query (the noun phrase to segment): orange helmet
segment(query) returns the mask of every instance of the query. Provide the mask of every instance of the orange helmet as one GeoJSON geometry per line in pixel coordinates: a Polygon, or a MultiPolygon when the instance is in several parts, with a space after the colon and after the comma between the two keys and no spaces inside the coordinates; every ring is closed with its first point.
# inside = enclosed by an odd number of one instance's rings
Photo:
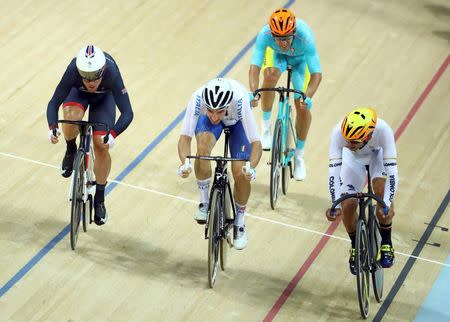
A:
{"type": "Polygon", "coordinates": [[[273,12],[270,18],[269,23],[272,34],[276,36],[284,36],[295,32],[296,28],[296,22],[295,15],[288,9],[282,8],[273,12]]]}
{"type": "Polygon", "coordinates": [[[376,125],[377,120],[377,116],[375,111],[371,108],[366,107],[362,107],[354,110],[348,114],[344,119],[341,125],[341,131],[344,138],[348,141],[352,141],[363,142],[367,140],[374,130],[376,125]]]}

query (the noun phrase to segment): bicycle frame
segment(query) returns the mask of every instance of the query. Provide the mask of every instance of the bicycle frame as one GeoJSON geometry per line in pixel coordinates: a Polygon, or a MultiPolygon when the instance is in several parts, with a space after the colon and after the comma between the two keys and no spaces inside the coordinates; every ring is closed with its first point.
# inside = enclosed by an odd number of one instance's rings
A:
{"type": "MultiPolygon", "coordinates": [[[[82,200],[85,204],[91,194],[92,196],[96,185],[94,172],[93,170],[94,166],[94,162],[95,156],[93,148],[92,150],[93,143],[92,139],[93,135],[93,126],[99,126],[104,128],[108,134],[109,130],[106,124],[99,122],[89,122],[81,120],[76,121],[70,120],[58,120],[58,123],[63,123],[68,124],[75,125],[79,127],[80,138],[80,142],[77,151],[82,151],[85,156],[83,194],[82,200]]],[[[72,200],[72,191],[71,187],[72,187],[74,183],[73,181],[74,179],[72,175],[69,191],[69,202],[73,201],[72,200]]]]}
{"type": "MultiPolygon", "coordinates": [[[[230,201],[233,206],[234,202],[229,181],[228,182],[227,160],[216,160],[216,164],[214,178],[211,190],[217,189],[222,192],[223,192],[221,196],[225,202],[225,197],[226,189],[228,189],[231,200],[230,201]]],[[[229,129],[225,127],[224,131],[225,137],[224,152],[223,156],[228,157],[229,129]]],[[[227,219],[220,216],[219,219],[219,226],[221,234],[225,231],[227,227],[232,221],[228,223],[227,219]]],[[[208,239],[208,231],[210,214],[208,209],[208,214],[205,227],[205,239],[208,239]]],[[[232,206],[233,216],[235,218],[235,210],[232,206]]],[[[226,237],[225,235],[220,237],[226,237]]],[[[224,201],[222,204],[225,205],[224,201]]]]}
{"type": "MultiPolygon", "coordinates": [[[[90,194],[93,194],[95,186],[95,178],[93,170],[93,166],[95,157],[93,151],[92,147],[92,143],[93,129],[91,125],[80,124],[80,142],[78,150],[82,150],[85,155],[85,159],[84,174],[83,178],[84,182],[83,187],[83,202],[86,203],[90,194]]],[[[72,189],[74,177],[71,175],[71,183],[69,187],[69,202],[73,201],[72,200],[72,189]]]]}
{"type": "MultiPolygon", "coordinates": [[[[212,191],[216,190],[220,191],[222,200],[222,205],[225,205],[225,198],[227,190],[230,197],[230,202],[232,206],[233,217],[235,217],[234,201],[229,180],[228,179],[228,174],[227,165],[229,161],[249,161],[245,159],[240,159],[228,157],[229,141],[229,128],[224,128],[225,137],[224,152],[223,156],[188,156],[185,158],[192,159],[199,159],[204,160],[215,161],[216,163],[213,182],[211,190],[209,203],[211,206],[212,191]]],[[[232,219],[223,218],[219,218],[219,227],[222,240],[227,237],[223,235],[227,230],[228,226],[234,222],[232,219]]],[[[210,209],[208,209],[208,214],[206,219],[205,232],[205,239],[208,239],[208,229],[210,217],[210,209]]]]}
{"type": "Polygon", "coordinates": [[[279,92],[279,105],[277,117],[278,120],[281,120],[282,124],[282,134],[281,151],[284,153],[281,153],[281,164],[283,167],[288,165],[294,155],[295,150],[291,149],[288,152],[286,148],[288,137],[289,129],[289,125],[291,128],[292,138],[293,142],[296,142],[296,133],[294,128],[293,128],[291,116],[291,106],[289,100],[289,94],[291,79],[292,68],[288,65],[287,72],[287,92],[279,92]]]}
{"type": "Polygon", "coordinates": [[[255,96],[261,92],[266,91],[278,92],[279,96],[279,106],[277,116],[277,122],[279,119],[282,123],[282,142],[281,151],[283,152],[281,158],[281,166],[286,167],[293,157],[295,152],[294,148],[286,151],[288,137],[289,127],[291,127],[292,137],[294,144],[296,141],[296,132],[292,122],[291,113],[291,106],[289,100],[289,93],[298,93],[304,101],[306,99],[306,95],[302,91],[290,88],[292,69],[290,65],[287,68],[287,87],[265,88],[260,88],[256,90],[253,94],[255,96]]]}

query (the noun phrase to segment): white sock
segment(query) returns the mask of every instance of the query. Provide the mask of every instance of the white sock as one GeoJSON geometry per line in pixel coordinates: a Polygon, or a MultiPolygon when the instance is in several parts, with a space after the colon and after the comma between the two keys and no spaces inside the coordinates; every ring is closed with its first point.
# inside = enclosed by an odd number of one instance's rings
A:
{"type": "Polygon", "coordinates": [[[209,195],[209,190],[210,182],[211,178],[206,178],[208,179],[200,180],[197,179],[197,182],[198,188],[200,192],[200,203],[207,203],[209,202],[209,198],[208,193],[209,195]]]}
{"type": "Polygon", "coordinates": [[[270,130],[271,123],[270,119],[268,120],[261,120],[262,133],[263,132],[270,130]]]}
{"type": "Polygon", "coordinates": [[[244,217],[245,213],[246,205],[241,205],[237,203],[235,203],[236,212],[236,216],[234,221],[234,225],[239,227],[243,227],[244,225],[244,217]]]}
{"type": "Polygon", "coordinates": [[[302,149],[297,149],[296,147],[295,152],[295,156],[298,160],[299,159],[304,157],[304,151],[303,147],[302,149]]]}

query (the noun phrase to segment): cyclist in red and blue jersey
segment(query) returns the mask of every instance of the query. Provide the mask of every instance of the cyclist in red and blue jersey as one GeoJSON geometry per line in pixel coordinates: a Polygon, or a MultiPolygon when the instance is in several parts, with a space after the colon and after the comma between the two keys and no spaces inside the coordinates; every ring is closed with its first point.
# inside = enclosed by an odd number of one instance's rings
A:
{"type": "MultiPolygon", "coordinates": [[[[88,45],[82,48],[76,57],[72,59],[57,87],[47,107],[47,117],[49,128],[48,136],[51,143],[56,144],[61,133],[58,127],[58,110],[62,103],[64,120],[81,120],[89,106],[89,121],[107,124],[109,130],[95,126],[93,139],[95,154],[94,170],[97,182],[94,203],[95,214],[94,220],[97,225],[102,225],[106,223],[108,217],[104,203],[104,192],[111,166],[111,159],[109,151],[114,146],[115,140],[129,125],[134,117],[128,93],[124,85],[120,71],[115,61],[108,53],[104,53],[99,47],[88,45]],[[121,114],[116,123],[116,104],[121,114]],[[107,135],[107,139],[103,138],[107,135]]],[[[75,154],[77,149],[76,140],[79,131],[77,125],[63,124],[62,130],[66,143],[66,152],[62,163],[61,172],[63,177],[70,177],[72,173],[75,154]]]]}
{"type": "MultiPolygon", "coordinates": [[[[311,75],[308,85],[305,92],[307,99],[302,101],[299,94],[295,94],[294,98],[297,115],[295,125],[297,137],[295,157],[294,179],[299,180],[304,180],[306,176],[306,169],[304,159],[304,146],[311,122],[311,116],[312,98],[321,82],[322,76],[319,57],[316,48],[313,34],[310,28],[304,21],[295,18],[294,14],[288,9],[282,8],[273,12],[267,25],[262,28],[257,37],[249,72],[249,87],[252,92],[259,88],[259,75],[267,46],[274,50],[274,66],[264,69],[264,79],[261,87],[275,87],[281,75],[286,69],[288,65],[292,65],[292,82],[295,89],[302,90],[306,67],[307,66],[311,75]]],[[[261,96],[262,104],[262,127],[261,142],[264,150],[270,150],[272,143],[272,136],[270,126],[271,111],[274,100],[274,92],[262,92],[261,96]]],[[[257,107],[259,95],[252,102],[252,106],[257,107]]]]}

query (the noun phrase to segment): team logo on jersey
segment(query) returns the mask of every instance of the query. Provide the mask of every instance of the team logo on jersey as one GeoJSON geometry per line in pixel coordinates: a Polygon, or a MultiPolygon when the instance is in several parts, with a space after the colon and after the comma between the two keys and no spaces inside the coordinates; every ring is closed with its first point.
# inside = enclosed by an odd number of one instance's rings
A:
{"type": "Polygon", "coordinates": [[[123,88],[121,91],[122,94],[126,94],[127,92],[126,88],[123,88]]]}
{"type": "Polygon", "coordinates": [[[89,45],[86,47],[85,56],[87,58],[93,58],[95,55],[94,47],[93,45],[89,45]]]}
{"type": "Polygon", "coordinates": [[[247,146],[246,145],[242,145],[240,151],[242,152],[246,152],[247,150],[247,146]]]}
{"type": "Polygon", "coordinates": [[[237,105],[237,113],[239,121],[241,118],[242,120],[242,106],[243,102],[242,98],[238,100],[237,105]]]}
{"type": "Polygon", "coordinates": [[[195,107],[194,116],[196,116],[200,115],[201,105],[201,96],[198,96],[197,94],[195,101],[195,107]]]}

